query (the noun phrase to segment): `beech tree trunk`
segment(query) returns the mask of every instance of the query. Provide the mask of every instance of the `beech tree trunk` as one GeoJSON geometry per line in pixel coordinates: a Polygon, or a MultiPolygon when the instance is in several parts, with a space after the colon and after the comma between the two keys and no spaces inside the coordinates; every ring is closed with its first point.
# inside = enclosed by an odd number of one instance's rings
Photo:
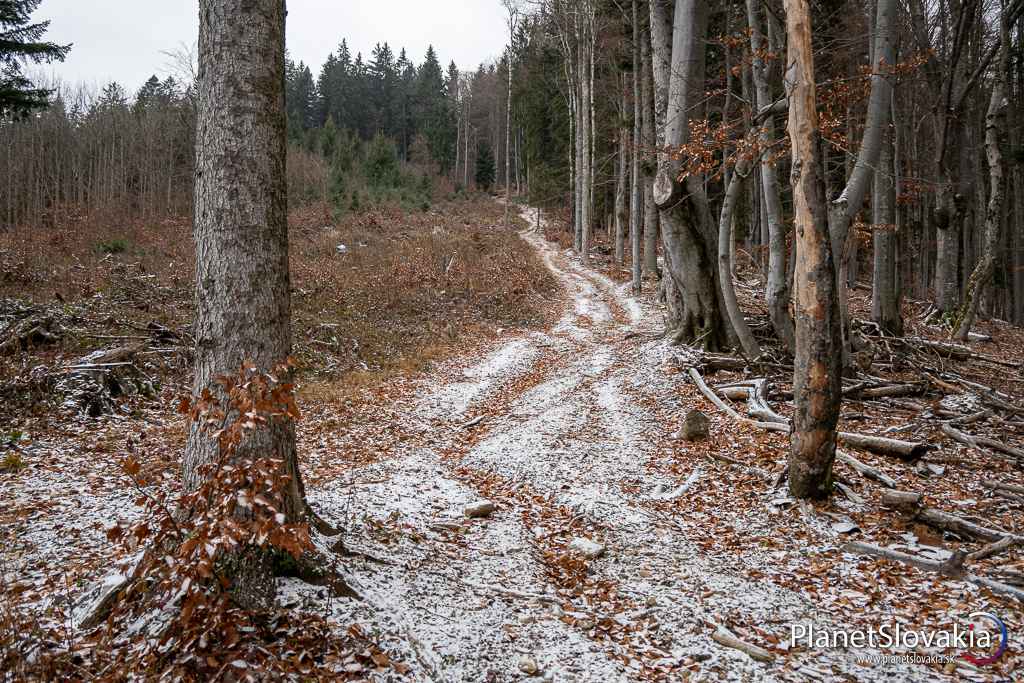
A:
{"type": "MultiPolygon", "coordinates": [[[[787,252],[786,229],[783,218],[780,186],[774,160],[770,154],[765,154],[761,159],[760,174],[769,239],[768,244],[768,266],[765,296],[770,319],[776,334],[790,353],[795,353],[794,324],[789,309],[790,288],[787,267],[787,252]]],[[[766,64],[762,56],[769,47],[764,37],[758,0],[746,0],[753,55],[751,70],[754,84],[757,111],[767,110],[773,103],[770,90],[766,64]]],[[[774,114],[770,113],[763,114],[759,137],[761,147],[767,149],[775,142],[774,114]]]]}
{"type": "Polygon", "coordinates": [[[785,0],[788,46],[786,85],[789,97],[789,131],[792,142],[792,177],[796,230],[795,291],[796,325],[796,353],[794,363],[794,410],[789,461],[789,485],[792,496],[802,498],[825,498],[831,493],[838,416],[841,397],[840,354],[841,345],[839,310],[836,299],[836,280],[828,225],[815,88],[810,16],[807,0],[785,0]]]}
{"type": "Polygon", "coordinates": [[[989,199],[985,211],[985,240],[983,253],[968,281],[963,302],[954,321],[955,338],[961,341],[966,341],[976,316],[981,296],[992,277],[996,261],[996,252],[1000,236],[1000,227],[1003,217],[1004,178],[1005,172],[1000,146],[1005,100],[1005,86],[1009,47],[1008,30],[1004,16],[1001,21],[1001,36],[1000,57],[995,68],[996,72],[985,120],[985,148],[990,176],[989,199]]]}
{"type": "Polygon", "coordinates": [[[640,172],[641,140],[642,127],[641,123],[642,109],[640,80],[642,68],[641,47],[640,15],[637,0],[632,0],[633,39],[632,54],[632,80],[633,114],[631,166],[630,215],[630,234],[632,258],[632,285],[634,293],[640,293],[642,277],[642,243],[641,228],[643,209],[641,204],[642,196],[640,172]]]}
{"type": "Polygon", "coordinates": [[[641,40],[641,139],[645,157],[641,168],[643,200],[643,270],[656,278],[660,277],[657,258],[657,247],[659,227],[659,214],[654,202],[653,189],[655,162],[652,156],[655,145],[655,131],[653,89],[653,77],[649,31],[641,40]]]}
{"type": "Polygon", "coordinates": [[[874,169],[877,165],[882,143],[882,134],[889,121],[889,109],[892,99],[892,68],[895,63],[895,29],[897,0],[877,0],[877,7],[872,64],[871,88],[863,138],[860,145],[856,163],[843,190],[829,207],[828,218],[833,253],[837,268],[837,289],[842,323],[841,327],[844,367],[848,364],[850,352],[848,339],[849,317],[847,303],[848,267],[854,250],[849,228],[854,218],[861,210],[874,169]]]}
{"type": "Polygon", "coordinates": [[[506,197],[504,219],[506,228],[509,224],[509,217],[511,205],[511,111],[513,57],[513,51],[515,36],[516,8],[510,1],[506,6],[509,16],[508,24],[510,40],[507,53],[508,57],[508,68],[506,110],[505,141],[505,193],[506,197]]]}
{"type": "MultiPolygon", "coordinates": [[[[270,372],[286,361],[291,351],[291,324],[285,163],[286,139],[284,92],[285,0],[200,0],[199,60],[194,234],[196,245],[195,396],[208,389],[217,397],[216,377],[236,374],[243,363],[250,362],[259,370],[270,372]]],[[[279,507],[291,523],[304,518],[305,502],[296,457],[294,426],[290,421],[278,420],[248,432],[235,457],[274,457],[282,460],[290,482],[279,507]]],[[[262,554],[243,550],[226,568],[234,577],[232,591],[241,607],[269,608],[275,594],[269,559],[262,554]]],[[[185,488],[195,490],[202,482],[201,466],[214,460],[219,448],[215,435],[193,423],[182,465],[185,488]]]]}
{"type": "Polygon", "coordinates": [[[670,334],[675,343],[698,343],[709,350],[723,348],[733,340],[732,331],[723,314],[724,308],[715,263],[718,239],[701,179],[691,174],[680,180],[682,166],[671,150],[678,149],[688,141],[691,105],[704,95],[704,80],[708,7],[702,0],[677,0],[673,17],[669,10],[672,4],[664,0],[651,0],[651,24],[658,144],[658,169],[654,184],[654,201],[660,213],[668,276],[662,285],[677,292],[666,292],[666,300],[680,305],[669,305],[670,334]]]}
{"type": "Polygon", "coordinates": [[[722,294],[726,310],[732,325],[738,337],[745,356],[752,361],[761,357],[761,348],[751,332],[740,309],[733,284],[731,245],[735,242],[731,229],[738,199],[743,187],[746,177],[750,170],[750,163],[744,160],[738,163],[728,182],[719,220],[718,249],[718,274],[722,289],[722,294]]]}
{"type": "Polygon", "coordinates": [[[624,264],[626,230],[629,221],[627,195],[628,169],[629,132],[627,116],[626,75],[622,74],[621,83],[622,91],[621,95],[620,124],[618,134],[618,163],[615,189],[614,226],[614,259],[616,264],[624,264]]]}
{"type": "Polygon", "coordinates": [[[891,135],[886,135],[883,140],[877,171],[874,175],[873,200],[873,246],[872,319],[885,332],[900,337],[903,333],[903,322],[900,309],[900,294],[896,258],[898,236],[897,232],[894,181],[893,145],[891,135]]]}
{"type": "Polygon", "coordinates": [[[592,138],[593,119],[591,57],[590,52],[592,44],[589,32],[592,27],[593,16],[593,8],[588,1],[583,3],[582,9],[585,14],[578,26],[577,42],[578,58],[578,75],[580,87],[580,107],[578,121],[581,149],[579,174],[581,178],[581,187],[580,238],[579,253],[584,264],[589,264],[590,237],[592,230],[593,197],[592,138]]]}

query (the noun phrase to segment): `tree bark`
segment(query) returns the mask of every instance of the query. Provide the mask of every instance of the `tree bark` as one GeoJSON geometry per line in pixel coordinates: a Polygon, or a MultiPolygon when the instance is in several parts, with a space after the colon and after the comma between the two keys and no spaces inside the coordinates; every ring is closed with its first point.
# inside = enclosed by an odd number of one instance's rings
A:
{"type": "MultiPolygon", "coordinates": [[[[195,396],[208,390],[219,396],[214,380],[223,375],[235,375],[244,362],[252,363],[258,370],[270,372],[286,361],[291,351],[290,295],[285,164],[286,134],[284,89],[285,0],[202,0],[200,4],[199,58],[194,236],[196,244],[195,396]]],[[[296,457],[294,426],[290,421],[273,420],[264,426],[247,432],[234,457],[273,457],[281,460],[290,482],[279,507],[290,523],[304,518],[305,502],[296,457]]],[[[270,562],[260,553],[243,550],[228,564],[234,574],[233,594],[244,608],[268,608],[274,599],[274,585],[270,562]]],[[[202,484],[202,466],[220,455],[217,437],[193,423],[182,465],[185,488],[193,491],[202,484]]]]}
{"type": "Polygon", "coordinates": [[[836,299],[836,280],[828,225],[815,88],[810,16],[807,0],[785,0],[789,67],[786,80],[789,99],[789,130],[792,143],[792,176],[796,229],[795,296],[796,311],[794,377],[794,412],[789,461],[790,494],[800,498],[825,498],[831,493],[838,415],[841,396],[839,311],[836,299]]]}
{"type": "Polygon", "coordinates": [[[624,263],[626,230],[629,220],[628,213],[627,193],[628,171],[629,129],[627,125],[627,118],[626,77],[623,73],[621,81],[621,98],[618,153],[618,171],[616,176],[614,218],[614,255],[615,263],[620,265],[624,263]]]}
{"type": "Polygon", "coordinates": [[[721,285],[724,304],[732,325],[738,337],[745,356],[752,361],[761,357],[761,348],[751,332],[739,305],[733,285],[731,246],[734,238],[731,231],[736,205],[745,180],[750,168],[750,163],[741,160],[730,177],[719,220],[718,249],[718,274],[721,285]]]}
{"type": "Polygon", "coordinates": [[[900,295],[897,277],[896,249],[897,243],[893,153],[891,136],[884,136],[877,171],[874,175],[873,200],[873,246],[872,319],[883,331],[896,336],[903,336],[903,323],[900,307],[900,295]]]}
{"type": "MultiPolygon", "coordinates": [[[[760,176],[769,238],[768,245],[768,270],[765,295],[770,319],[776,334],[790,353],[795,353],[794,324],[789,309],[790,294],[787,267],[786,229],[783,220],[781,194],[775,162],[769,152],[762,157],[760,176]]],[[[769,47],[764,38],[757,0],[746,0],[753,58],[751,70],[755,87],[756,107],[759,112],[771,106],[772,100],[766,64],[762,56],[769,47]]],[[[775,143],[774,115],[769,112],[765,116],[760,128],[759,143],[765,150],[775,143]]]]}
{"type": "Polygon", "coordinates": [[[733,333],[724,316],[717,270],[714,265],[718,239],[701,179],[689,174],[681,179],[681,165],[671,152],[685,144],[689,138],[689,120],[693,103],[703,96],[708,8],[703,0],[677,0],[672,20],[666,0],[652,0],[651,5],[651,22],[658,143],[658,169],[654,184],[654,201],[660,213],[668,274],[663,286],[677,290],[674,295],[667,292],[669,301],[677,300],[680,305],[669,307],[670,333],[674,342],[699,343],[709,350],[723,348],[732,341],[733,333]]]}
{"type": "Polygon", "coordinates": [[[592,232],[593,194],[593,172],[592,145],[593,129],[592,72],[592,37],[591,33],[594,9],[589,0],[585,0],[582,4],[583,17],[577,37],[578,43],[578,74],[580,86],[580,108],[578,122],[580,128],[581,166],[579,173],[581,177],[581,187],[580,238],[579,253],[584,264],[589,264],[590,237],[592,232]]]}
{"type": "Polygon", "coordinates": [[[509,220],[511,200],[511,122],[513,51],[516,10],[514,5],[510,2],[505,5],[509,16],[508,21],[510,41],[508,48],[508,62],[507,67],[508,71],[507,88],[505,138],[505,191],[506,197],[504,219],[505,226],[509,226],[509,220]]]}
{"type": "Polygon", "coordinates": [[[850,355],[848,334],[849,314],[847,307],[847,293],[849,258],[852,248],[849,227],[853,219],[861,209],[873,171],[878,162],[883,133],[888,124],[893,85],[891,73],[895,60],[895,29],[897,0],[878,0],[872,61],[871,87],[864,133],[856,163],[843,190],[829,208],[828,217],[832,251],[837,267],[837,289],[841,317],[842,351],[845,367],[850,355]]]}
{"type": "Polygon", "coordinates": [[[642,176],[643,208],[643,270],[655,278],[660,278],[657,256],[657,247],[659,227],[659,215],[653,199],[653,187],[655,162],[651,156],[655,148],[655,130],[653,88],[653,77],[650,38],[649,32],[641,40],[641,138],[645,156],[644,162],[641,168],[642,176]]]}
{"type": "Polygon", "coordinates": [[[642,64],[640,43],[643,35],[640,28],[639,0],[632,0],[633,39],[632,52],[632,88],[633,112],[631,167],[630,216],[630,231],[632,266],[632,287],[634,292],[640,294],[641,288],[643,263],[642,258],[642,245],[641,226],[643,215],[640,167],[642,125],[641,121],[642,113],[641,88],[640,83],[642,64]]]}
{"type": "Polygon", "coordinates": [[[1005,85],[1009,48],[1008,32],[1005,16],[1001,19],[1000,42],[1000,53],[985,121],[985,148],[990,177],[989,198],[985,213],[985,239],[984,252],[971,275],[967,285],[964,298],[954,322],[955,338],[966,342],[976,316],[981,296],[992,277],[996,260],[996,251],[1000,235],[1000,227],[1003,217],[1003,205],[1005,168],[1000,148],[1000,141],[1004,118],[1005,96],[1005,85]]]}

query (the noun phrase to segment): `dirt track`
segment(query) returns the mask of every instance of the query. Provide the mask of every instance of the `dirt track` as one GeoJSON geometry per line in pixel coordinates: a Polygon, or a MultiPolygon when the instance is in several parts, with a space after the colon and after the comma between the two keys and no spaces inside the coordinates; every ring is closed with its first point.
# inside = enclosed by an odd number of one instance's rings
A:
{"type": "MultiPolygon", "coordinates": [[[[772,583],[750,579],[736,562],[704,552],[688,533],[696,524],[742,525],[742,521],[669,512],[661,502],[696,500],[703,477],[715,476],[698,459],[686,478],[671,478],[661,466],[668,428],[643,405],[681,406],[677,382],[663,370],[670,356],[680,353],[655,337],[660,317],[603,276],[585,269],[530,230],[523,234],[563,283],[566,298],[562,318],[549,331],[506,335],[483,357],[447,364],[405,401],[389,404],[388,412],[422,437],[418,444],[386,454],[378,461],[311,488],[311,503],[324,514],[347,524],[345,572],[366,601],[332,603],[329,608],[340,624],[355,621],[424,679],[443,681],[519,681],[534,663],[542,679],[559,681],[678,680],[688,672],[703,680],[872,678],[856,661],[871,651],[822,650],[777,657],[768,665],[711,641],[712,623],[747,623],[786,641],[793,622],[827,624],[809,599],[772,583]],[[605,550],[597,559],[581,559],[567,547],[578,537],[598,542],[605,550]],[[466,519],[464,506],[484,497],[498,505],[486,519],[466,519]]],[[[296,582],[285,582],[285,601],[318,603],[315,590],[296,582]]],[[[884,676],[929,680],[925,669],[887,668],[884,676]]]]}

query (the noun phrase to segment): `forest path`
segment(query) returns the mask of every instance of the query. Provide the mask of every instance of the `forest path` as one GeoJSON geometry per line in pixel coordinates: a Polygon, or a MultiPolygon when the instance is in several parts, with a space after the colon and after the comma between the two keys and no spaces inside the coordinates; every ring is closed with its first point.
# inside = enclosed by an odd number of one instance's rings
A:
{"type": "MultiPolygon", "coordinates": [[[[443,366],[409,401],[387,406],[403,424],[420,426],[422,438],[370,464],[348,471],[346,481],[328,481],[309,488],[310,501],[329,518],[345,520],[345,544],[353,554],[344,560],[344,573],[366,600],[330,603],[331,614],[341,623],[356,622],[388,651],[404,657],[421,679],[441,681],[512,681],[535,669],[544,681],[678,680],[687,670],[711,680],[827,680],[840,672],[860,672],[854,654],[834,649],[793,655],[768,666],[710,641],[710,623],[739,622],[779,634],[798,621],[824,625],[814,605],[794,592],[748,577],[730,557],[711,557],[688,537],[693,524],[732,527],[733,520],[704,516],[696,499],[691,510],[664,502],[695,496],[686,490],[703,476],[717,476],[697,457],[683,477],[671,463],[671,429],[653,410],[685,410],[677,384],[664,368],[679,352],[654,337],[661,318],[604,276],[586,268],[531,229],[521,233],[561,281],[566,295],[564,314],[550,330],[508,334],[482,359],[443,366]],[[484,519],[467,519],[464,507],[482,499],[492,500],[497,509],[484,519]],[[584,559],[569,547],[583,539],[601,545],[600,556],[584,559]]],[[[318,604],[314,589],[286,579],[282,587],[286,600],[318,604]]],[[[910,681],[913,671],[886,670],[910,681]]]]}

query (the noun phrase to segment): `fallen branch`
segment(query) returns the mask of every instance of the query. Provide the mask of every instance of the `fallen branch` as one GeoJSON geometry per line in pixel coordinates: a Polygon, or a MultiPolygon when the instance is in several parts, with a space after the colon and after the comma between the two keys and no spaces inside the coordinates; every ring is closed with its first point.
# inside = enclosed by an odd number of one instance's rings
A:
{"type": "Polygon", "coordinates": [[[1005,551],[1018,544],[1020,540],[1007,536],[997,541],[995,541],[972,553],[968,554],[966,559],[973,562],[985,559],[1005,551]]]}
{"type": "Polygon", "coordinates": [[[864,477],[877,481],[890,488],[895,488],[897,485],[896,481],[881,471],[869,466],[846,453],[837,449],[835,454],[836,460],[848,465],[854,469],[864,477]]]}
{"type": "Polygon", "coordinates": [[[703,472],[700,466],[696,466],[684,483],[672,490],[653,496],[654,500],[674,500],[684,495],[701,477],[703,472]]]}
{"type": "Polygon", "coordinates": [[[845,445],[873,452],[896,457],[907,462],[912,462],[923,456],[935,447],[925,443],[910,442],[878,436],[844,432],[838,432],[838,441],[845,445]]]}
{"type": "MultiPolygon", "coordinates": [[[[895,457],[908,462],[916,461],[934,447],[924,443],[910,442],[878,436],[844,432],[838,432],[837,437],[839,442],[854,447],[895,457]]],[[[762,401],[768,412],[780,421],[756,420],[744,417],[722,401],[720,397],[708,386],[695,368],[690,368],[688,373],[702,394],[717,407],[738,422],[750,425],[767,431],[790,432],[789,421],[768,408],[766,402],[762,401]]],[[[751,404],[751,396],[754,392],[753,387],[740,387],[747,392],[749,411],[751,404]]],[[[734,395],[738,395],[735,387],[728,387],[729,392],[734,395]]],[[[757,400],[753,400],[754,405],[760,405],[757,400]]],[[[761,416],[768,416],[763,411],[761,416]]]]}
{"type": "Polygon", "coordinates": [[[1000,490],[1018,494],[1024,495],[1024,486],[1011,484],[994,480],[987,479],[982,482],[985,487],[996,490],[1000,490]]]}
{"type": "Polygon", "coordinates": [[[771,474],[756,466],[749,465],[731,457],[717,452],[712,452],[705,453],[710,458],[748,470],[766,482],[770,482],[774,479],[771,474]]]}
{"type": "Polygon", "coordinates": [[[484,421],[486,419],[486,415],[480,415],[461,425],[461,429],[468,429],[477,425],[484,421]]]}
{"type": "Polygon", "coordinates": [[[870,399],[874,398],[893,397],[911,396],[923,393],[924,387],[913,384],[903,384],[901,385],[895,385],[866,388],[861,390],[856,394],[861,398],[870,399]]]}
{"type": "Polygon", "coordinates": [[[843,552],[854,554],[867,555],[896,561],[916,567],[925,571],[934,572],[950,578],[967,581],[987,588],[996,593],[1013,596],[1024,603],[1024,591],[1013,586],[967,572],[963,568],[964,555],[957,553],[944,562],[922,558],[917,556],[888,549],[861,542],[851,542],[842,547],[843,552]]]}
{"type": "Polygon", "coordinates": [[[712,389],[706,384],[698,371],[694,368],[690,368],[689,375],[703,395],[717,407],[731,417],[736,421],[754,426],[758,428],[770,431],[789,432],[789,425],[776,422],[767,422],[750,419],[742,416],[729,406],[722,401],[712,389]]]}
{"type": "Polygon", "coordinates": [[[720,625],[715,625],[715,630],[710,638],[719,644],[743,652],[753,659],[760,662],[769,663],[774,660],[774,654],[759,646],[741,640],[734,635],[727,629],[720,625]]]}
{"type": "Polygon", "coordinates": [[[990,543],[1008,537],[1024,541],[1024,537],[1002,530],[980,525],[957,515],[923,505],[923,495],[921,493],[890,490],[883,493],[882,504],[908,514],[912,519],[945,531],[949,531],[965,537],[974,537],[990,543]]]}
{"type": "Polygon", "coordinates": [[[970,435],[957,429],[950,423],[943,423],[941,427],[942,432],[954,440],[975,449],[982,447],[1009,455],[1019,460],[1024,460],[1024,450],[1018,449],[993,439],[985,437],[970,435]]]}

